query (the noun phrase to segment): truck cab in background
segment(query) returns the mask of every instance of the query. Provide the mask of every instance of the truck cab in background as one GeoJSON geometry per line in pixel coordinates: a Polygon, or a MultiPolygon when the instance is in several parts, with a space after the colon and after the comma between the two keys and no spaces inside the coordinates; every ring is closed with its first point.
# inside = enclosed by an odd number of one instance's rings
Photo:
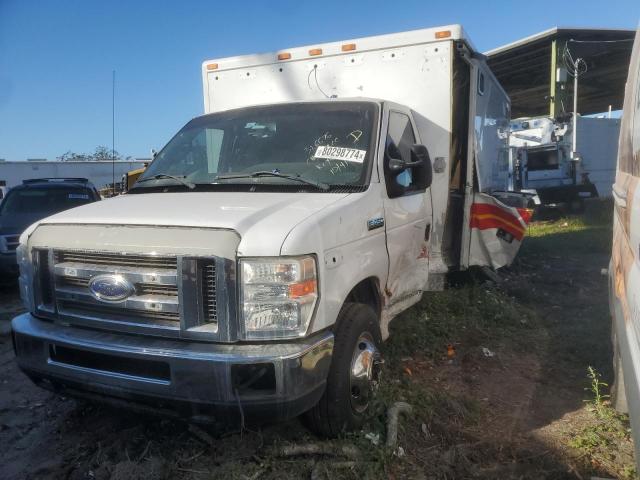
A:
{"type": "Polygon", "coordinates": [[[145,171],[149,164],[145,162],[142,167],[129,171],[122,175],[121,181],[122,189],[121,193],[125,193],[131,189],[136,182],[145,171]]]}
{"type": "Polygon", "coordinates": [[[495,268],[510,264],[519,249],[531,213],[522,197],[507,191],[509,100],[459,25],[295,48],[274,53],[211,60],[202,64],[205,115],[192,120],[164,147],[126,195],[41,221],[22,235],[19,250],[21,293],[29,312],[12,320],[18,365],[37,383],[69,392],[174,408],[192,419],[240,412],[249,417],[287,418],[305,413],[315,431],[332,436],[359,426],[365,417],[378,379],[381,343],[389,334],[389,321],[420,300],[424,292],[442,289],[447,272],[479,265],[495,268]]]}

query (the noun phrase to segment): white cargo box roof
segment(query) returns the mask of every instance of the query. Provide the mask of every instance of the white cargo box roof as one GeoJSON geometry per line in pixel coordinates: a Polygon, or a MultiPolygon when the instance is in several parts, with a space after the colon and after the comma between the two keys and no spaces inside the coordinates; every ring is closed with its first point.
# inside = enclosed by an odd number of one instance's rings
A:
{"type": "Polygon", "coordinates": [[[261,65],[284,63],[278,59],[278,55],[291,56],[284,61],[307,60],[313,56],[310,52],[321,50],[320,57],[325,57],[335,55],[353,54],[357,52],[395,48],[417,44],[421,44],[438,41],[465,40],[469,43],[461,25],[443,26],[397,33],[387,34],[298,47],[285,49],[274,52],[236,56],[203,61],[203,72],[207,72],[207,66],[216,66],[215,70],[222,71],[261,65]]]}
{"type": "MultiPolygon", "coordinates": [[[[441,107],[440,103],[450,104],[452,41],[462,40],[472,48],[460,24],[439,27],[285,49],[275,52],[206,60],[202,65],[205,113],[210,113],[249,106],[282,102],[310,101],[333,97],[367,97],[393,101],[423,112],[426,100],[438,100],[431,107],[441,107]]],[[[449,108],[444,108],[443,127],[449,128],[449,108]]]]}

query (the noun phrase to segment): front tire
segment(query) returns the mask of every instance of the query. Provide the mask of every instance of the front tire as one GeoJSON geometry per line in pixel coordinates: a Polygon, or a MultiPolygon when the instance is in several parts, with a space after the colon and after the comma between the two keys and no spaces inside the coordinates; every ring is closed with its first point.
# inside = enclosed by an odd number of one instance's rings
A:
{"type": "Polygon", "coordinates": [[[377,387],[379,371],[381,338],[377,316],[370,306],[356,303],[346,303],[338,316],[334,333],[334,346],[331,365],[327,379],[326,389],[318,404],[306,414],[308,425],[315,433],[327,437],[334,437],[345,431],[351,431],[361,426],[370,408],[372,397],[377,387]]]}

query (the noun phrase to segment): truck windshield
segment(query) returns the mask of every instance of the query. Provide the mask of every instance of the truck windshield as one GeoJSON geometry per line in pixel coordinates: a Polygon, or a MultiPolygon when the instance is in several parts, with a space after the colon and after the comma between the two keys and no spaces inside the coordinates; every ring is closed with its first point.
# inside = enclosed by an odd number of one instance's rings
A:
{"type": "Polygon", "coordinates": [[[27,188],[13,190],[9,192],[0,207],[0,214],[5,215],[10,214],[41,214],[45,216],[85,204],[94,201],[93,197],[88,190],[80,188],[27,188]]]}
{"type": "Polygon", "coordinates": [[[208,115],[192,120],[167,144],[147,169],[133,189],[138,191],[152,187],[166,187],[185,188],[184,184],[172,176],[185,181],[193,186],[246,185],[264,185],[270,188],[278,188],[284,185],[307,189],[327,190],[327,186],[360,187],[367,185],[375,139],[372,134],[377,123],[377,105],[369,102],[337,102],[306,103],[253,107],[208,115]]]}

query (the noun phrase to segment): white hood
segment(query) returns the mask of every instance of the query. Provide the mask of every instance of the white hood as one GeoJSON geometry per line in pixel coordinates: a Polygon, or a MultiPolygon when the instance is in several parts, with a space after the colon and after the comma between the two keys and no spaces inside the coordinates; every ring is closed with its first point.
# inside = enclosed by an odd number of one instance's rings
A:
{"type": "Polygon", "coordinates": [[[283,242],[290,231],[299,223],[315,213],[347,196],[343,193],[308,193],[194,192],[175,193],[128,194],[65,211],[42,220],[40,224],[127,225],[172,226],[228,229],[236,231],[241,237],[239,255],[278,255],[283,242]]]}

